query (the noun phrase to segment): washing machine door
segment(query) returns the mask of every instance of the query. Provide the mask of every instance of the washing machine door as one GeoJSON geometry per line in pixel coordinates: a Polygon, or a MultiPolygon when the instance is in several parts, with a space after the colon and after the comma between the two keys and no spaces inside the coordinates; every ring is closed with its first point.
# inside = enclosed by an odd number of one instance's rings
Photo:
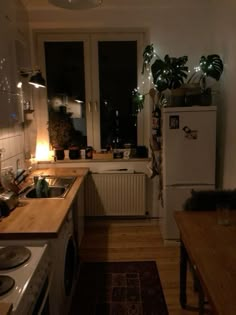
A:
{"type": "Polygon", "coordinates": [[[71,236],[68,241],[66,251],[65,261],[64,276],[64,284],[65,292],[66,296],[70,296],[74,281],[75,281],[76,277],[76,267],[77,255],[76,246],[73,237],[71,236]]]}

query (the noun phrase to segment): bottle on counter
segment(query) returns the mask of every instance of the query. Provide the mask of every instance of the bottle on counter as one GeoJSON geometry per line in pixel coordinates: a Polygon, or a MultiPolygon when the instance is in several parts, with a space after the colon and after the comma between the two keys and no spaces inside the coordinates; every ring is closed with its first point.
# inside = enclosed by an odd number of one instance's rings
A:
{"type": "Polygon", "coordinates": [[[86,149],[85,155],[86,153],[86,159],[92,159],[93,155],[93,148],[90,146],[89,145],[86,149]]]}

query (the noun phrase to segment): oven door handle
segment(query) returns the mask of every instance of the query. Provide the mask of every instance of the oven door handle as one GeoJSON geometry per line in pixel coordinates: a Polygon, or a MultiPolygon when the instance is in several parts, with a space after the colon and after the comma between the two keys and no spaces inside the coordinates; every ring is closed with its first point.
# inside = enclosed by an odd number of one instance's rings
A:
{"type": "Polygon", "coordinates": [[[38,315],[41,315],[43,311],[47,301],[49,294],[49,292],[51,287],[53,275],[54,272],[52,271],[50,271],[49,278],[49,280],[47,288],[43,299],[39,310],[38,315]]]}

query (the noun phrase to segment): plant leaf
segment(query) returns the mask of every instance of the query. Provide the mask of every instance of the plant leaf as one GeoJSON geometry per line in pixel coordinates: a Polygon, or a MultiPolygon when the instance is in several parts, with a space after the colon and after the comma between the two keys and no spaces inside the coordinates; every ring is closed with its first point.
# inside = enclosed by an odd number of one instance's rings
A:
{"type": "Polygon", "coordinates": [[[150,65],[152,59],[154,55],[154,51],[153,44],[149,45],[147,45],[145,49],[144,48],[143,57],[143,61],[142,72],[141,72],[143,75],[146,68],[147,65],[150,65]]]}
{"type": "Polygon", "coordinates": [[[200,62],[200,67],[202,71],[206,76],[214,78],[216,81],[220,81],[219,80],[223,71],[224,67],[223,63],[219,55],[213,54],[211,55],[206,56],[208,57],[202,56],[201,55],[200,62]]]}

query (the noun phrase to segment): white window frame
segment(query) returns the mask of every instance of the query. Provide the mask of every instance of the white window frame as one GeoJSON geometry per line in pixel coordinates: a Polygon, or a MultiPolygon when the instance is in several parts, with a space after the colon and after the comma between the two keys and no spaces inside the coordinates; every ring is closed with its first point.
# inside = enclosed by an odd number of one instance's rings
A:
{"type": "MultiPolygon", "coordinates": [[[[44,45],[44,42],[49,41],[82,41],[84,45],[85,84],[86,112],[87,144],[92,146],[94,149],[99,151],[101,149],[100,130],[100,110],[99,102],[100,98],[99,91],[99,79],[98,56],[98,41],[137,41],[137,66],[138,87],[142,84],[141,79],[142,54],[146,41],[146,30],[131,30],[127,29],[123,30],[108,30],[85,30],[81,31],[75,30],[35,30],[33,33],[34,47],[34,53],[35,61],[42,71],[45,76],[46,72],[44,45]]],[[[42,90],[34,95],[37,124],[37,141],[42,142],[47,142],[49,147],[49,137],[47,127],[45,131],[45,127],[48,123],[48,107],[47,94],[46,90],[42,90]]],[[[149,110],[143,110],[138,114],[137,129],[137,145],[148,145],[150,132],[149,117],[150,115],[149,110]],[[144,129],[144,121],[147,122],[144,129]]]]}

